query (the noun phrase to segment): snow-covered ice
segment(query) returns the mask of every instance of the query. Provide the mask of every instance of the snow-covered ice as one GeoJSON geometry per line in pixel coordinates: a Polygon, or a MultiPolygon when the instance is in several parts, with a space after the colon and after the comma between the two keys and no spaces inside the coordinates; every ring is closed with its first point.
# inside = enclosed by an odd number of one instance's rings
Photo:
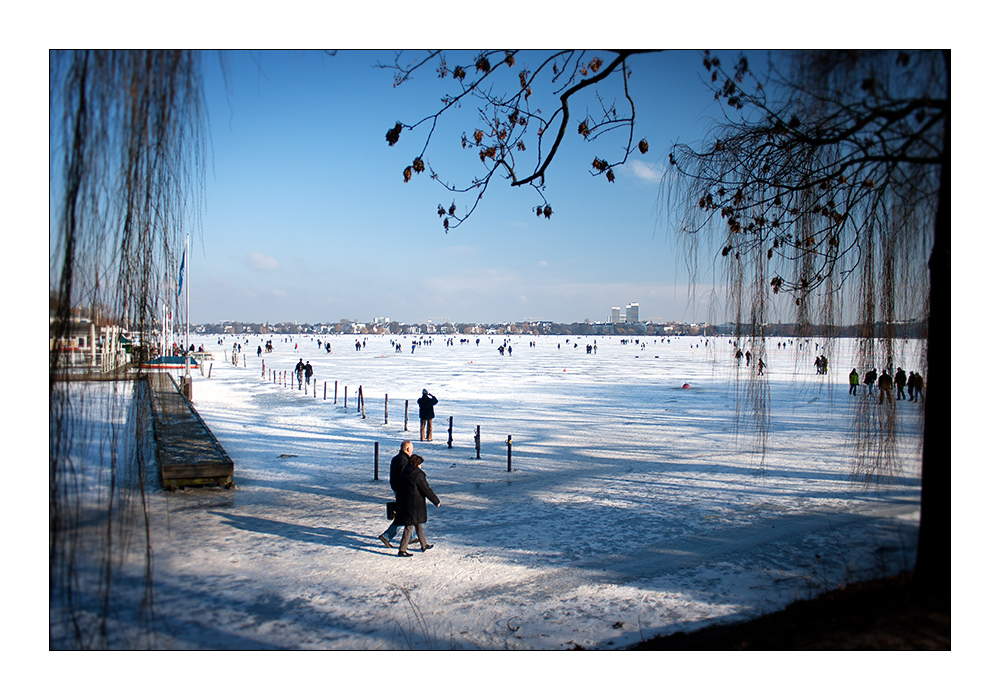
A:
{"type": "MultiPolygon", "coordinates": [[[[194,405],[235,462],[236,489],[193,488],[171,493],[153,487],[149,499],[158,649],[498,650],[620,649],[643,638],[756,616],[844,583],[913,568],[919,519],[919,404],[902,401],[896,405],[902,470],[889,488],[866,490],[850,478],[853,453],[851,419],[854,402],[878,400],[847,395],[856,342],[767,339],[766,372],[770,411],[765,461],[762,467],[750,408],[734,408],[753,367],[737,366],[729,338],[599,337],[593,355],[584,348],[594,337],[502,336],[429,336],[241,336],[196,336],[190,341],[214,353],[214,362],[194,371],[194,405]],[[411,439],[442,506],[430,507],[426,533],[434,549],[402,559],[375,538],[385,527],[389,461],[403,439],[411,439]],[[433,442],[419,442],[416,401],[425,387],[438,397],[433,442]],[[314,388],[298,391],[291,379],[298,358],[312,361],[314,388]],[[817,375],[811,361],[821,352],[830,358],[830,374],[817,375]],[[270,337],[275,349],[258,360],[256,347],[270,337]],[[476,458],[474,435],[478,425],[482,435],[481,459],[476,458]],[[242,344],[236,367],[230,362],[233,341],[242,344]],[[373,480],[375,443],[379,446],[379,480],[373,480]],[[273,380],[272,372],[287,373],[288,387],[273,380]],[[449,417],[454,419],[453,447],[447,446],[449,417]],[[363,387],[365,414],[358,412],[358,387],[363,387]],[[514,346],[510,356],[496,350],[505,340],[514,346]],[[511,436],[511,471],[507,465],[507,435],[511,436]],[[408,431],[404,431],[405,400],[409,401],[408,431]],[[737,412],[746,432],[736,432],[737,412]]],[[[922,344],[899,340],[897,365],[918,368],[922,344]]],[[[125,568],[141,597],[142,557],[138,552],[125,568]]]]}

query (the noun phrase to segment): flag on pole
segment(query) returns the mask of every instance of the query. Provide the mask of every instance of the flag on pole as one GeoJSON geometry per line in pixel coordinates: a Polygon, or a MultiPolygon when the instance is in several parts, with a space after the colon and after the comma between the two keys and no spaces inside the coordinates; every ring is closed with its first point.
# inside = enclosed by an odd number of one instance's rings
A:
{"type": "Polygon", "coordinates": [[[186,255],[186,250],[182,254],[182,259],[179,272],[179,279],[177,291],[176,295],[178,299],[183,287],[184,275],[184,271],[186,255]]]}

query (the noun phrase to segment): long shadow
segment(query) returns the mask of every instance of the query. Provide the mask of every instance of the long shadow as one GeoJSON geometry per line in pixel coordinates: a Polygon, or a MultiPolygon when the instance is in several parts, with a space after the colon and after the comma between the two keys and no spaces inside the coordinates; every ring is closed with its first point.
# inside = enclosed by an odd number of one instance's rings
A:
{"type": "Polygon", "coordinates": [[[280,537],[305,543],[331,547],[339,547],[361,551],[366,551],[382,555],[388,554],[395,555],[395,551],[389,551],[381,545],[373,545],[371,535],[361,535],[356,532],[334,528],[309,526],[228,512],[207,511],[222,518],[220,523],[245,531],[280,537]]]}

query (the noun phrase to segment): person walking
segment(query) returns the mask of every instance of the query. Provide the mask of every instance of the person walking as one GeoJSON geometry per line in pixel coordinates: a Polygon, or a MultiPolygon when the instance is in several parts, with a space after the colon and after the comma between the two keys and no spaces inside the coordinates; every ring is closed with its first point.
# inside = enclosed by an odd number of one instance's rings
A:
{"type": "Polygon", "coordinates": [[[408,464],[413,451],[412,442],[406,439],[401,443],[399,453],[390,461],[389,479],[390,485],[397,503],[397,515],[389,526],[378,538],[388,548],[392,547],[391,541],[395,536],[400,526],[398,519],[398,512],[399,493],[401,485],[401,473],[408,464]]]}
{"type": "Polygon", "coordinates": [[[397,512],[396,521],[405,527],[397,555],[403,557],[413,556],[406,550],[415,527],[417,538],[421,546],[421,551],[425,552],[434,546],[426,541],[423,524],[427,522],[427,513],[426,500],[430,500],[436,507],[440,507],[440,500],[428,484],[425,473],[420,467],[424,460],[420,455],[414,454],[409,457],[409,463],[402,471],[400,481],[400,489],[397,495],[397,512]]]}
{"type": "Polygon", "coordinates": [[[877,380],[878,375],[877,370],[874,368],[865,373],[864,379],[864,383],[867,388],[867,395],[873,395],[874,390],[874,386],[877,380]]]}
{"type": "Polygon", "coordinates": [[[922,377],[919,373],[913,373],[913,385],[914,401],[920,401],[923,397],[924,381],[922,377]]]}
{"type": "Polygon", "coordinates": [[[312,368],[310,361],[307,361],[305,367],[304,366],[305,383],[308,388],[311,379],[314,372],[313,366],[312,368]]]}
{"type": "Polygon", "coordinates": [[[849,375],[849,383],[850,387],[849,392],[852,395],[856,396],[859,383],[859,376],[856,368],[852,368],[852,369],[849,375]]]}
{"type": "Polygon", "coordinates": [[[894,378],[894,382],[896,387],[896,400],[905,400],[906,397],[905,392],[907,381],[907,376],[903,368],[898,367],[894,378]]]}
{"type": "Polygon", "coordinates": [[[298,388],[301,390],[303,387],[303,373],[305,369],[305,365],[301,357],[299,361],[295,367],[295,373],[298,383],[298,388]]]}
{"type": "Polygon", "coordinates": [[[893,396],[893,379],[891,375],[889,375],[887,370],[883,370],[882,374],[878,377],[879,397],[879,405],[884,402],[885,396],[889,398],[891,403],[893,396]]]}
{"type": "Polygon", "coordinates": [[[434,411],[434,407],[438,402],[437,398],[424,389],[421,398],[417,401],[419,409],[420,431],[420,441],[432,441],[434,411]]]}

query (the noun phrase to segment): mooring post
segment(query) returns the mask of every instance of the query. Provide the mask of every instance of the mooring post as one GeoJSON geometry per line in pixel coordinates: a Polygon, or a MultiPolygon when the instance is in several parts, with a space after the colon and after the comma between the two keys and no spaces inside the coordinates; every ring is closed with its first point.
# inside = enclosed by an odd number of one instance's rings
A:
{"type": "Polygon", "coordinates": [[[347,396],[348,388],[346,384],[345,386],[344,399],[344,407],[346,411],[347,401],[347,396]]]}
{"type": "Polygon", "coordinates": [[[324,381],[324,395],[323,400],[326,401],[327,399],[327,383],[328,382],[324,381]]]}
{"type": "Polygon", "coordinates": [[[389,413],[388,408],[388,394],[385,394],[385,413],[384,424],[387,425],[388,423],[388,417],[389,413]]]}
{"type": "Polygon", "coordinates": [[[374,444],[374,480],[377,481],[379,480],[378,468],[379,464],[379,443],[376,441],[374,444]]]}
{"type": "Polygon", "coordinates": [[[262,360],[262,376],[261,374],[262,380],[266,375],[266,367],[264,362],[262,360]]]}
{"type": "Polygon", "coordinates": [[[359,384],[359,406],[361,414],[363,419],[366,418],[362,386],[359,384]]]}
{"type": "Polygon", "coordinates": [[[316,398],[317,387],[317,383],[314,379],[313,384],[313,398],[316,398]]]}
{"type": "Polygon", "coordinates": [[[507,443],[507,471],[510,472],[512,471],[511,465],[512,459],[512,436],[508,434],[507,443]]]}
{"type": "Polygon", "coordinates": [[[405,400],[404,407],[404,432],[408,431],[408,400],[405,400]]]}
{"type": "Polygon", "coordinates": [[[213,363],[210,363],[209,370],[208,378],[210,379],[211,378],[211,374],[212,366],[213,363]]]}
{"type": "Polygon", "coordinates": [[[453,416],[450,416],[449,419],[448,438],[447,447],[452,449],[453,435],[453,416]]]}
{"type": "Polygon", "coordinates": [[[481,437],[481,432],[480,427],[481,426],[477,425],[475,435],[476,459],[480,459],[481,437]]]}

